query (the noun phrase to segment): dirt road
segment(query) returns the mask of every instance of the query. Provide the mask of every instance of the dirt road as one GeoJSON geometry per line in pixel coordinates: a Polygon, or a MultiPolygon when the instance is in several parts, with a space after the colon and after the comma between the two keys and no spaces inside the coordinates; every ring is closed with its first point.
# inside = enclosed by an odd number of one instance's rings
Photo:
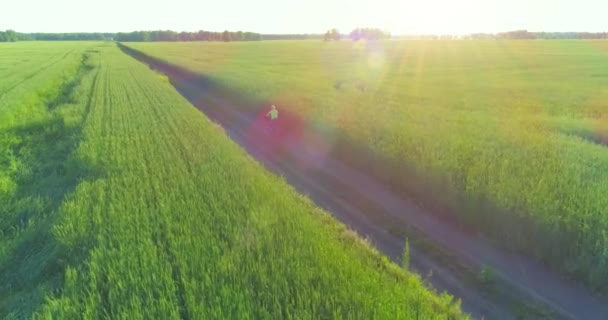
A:
{"type": "Polygon", "coordinates": [[[222,126],[230,137],[270,170],[281,175],[295,188],[361,235],[370,239],[375,246],[396,262],[400,260],[406,234],[414,243],[411,252],[412,269],[420,274],[438,291],[445,291],[462,299],[463,309],[477,318],[494,319],[537,319],[541,317],[575,319],[608,319],[608,301],[596,297],[587,289],[562,277],[534,260],[500,250],[474,235],[443,221],[435,215],[416,205],[415,201],[403,197],[378,181],[369,173],[350,167],[344,160],[331,156],[332,145],[321,128],[316,128],[281,110],[279,119],[284,125],[278,127],[278,131],[268,132],[265,110],[258,113],[245,112],[235,101],[242,99],[214,84],[212,80],[123,47],[123,51],[167,75],[177,90],[210,118],[222,126]],[[478,270],[483,266],[494,271],[496,279],[495,287],[486,288],[473,278],[470,270],[478,270]],[[553,313],[546,315],[544,309],[548,309],[553,313]]]}

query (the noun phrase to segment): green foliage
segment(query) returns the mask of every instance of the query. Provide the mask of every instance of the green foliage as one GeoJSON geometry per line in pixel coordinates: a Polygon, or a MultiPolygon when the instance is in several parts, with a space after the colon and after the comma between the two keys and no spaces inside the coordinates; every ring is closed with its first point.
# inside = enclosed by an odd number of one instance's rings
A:
{"type": "Polygon", "coordinates": [[[402,270],[273,175],[267,172],[154,72],[121,52],[116,47],[90,43],[19,43],[17,48],[0,51],[0,59],[16,61],[0,83],[1,112],[0,137],[12,145],[1,154],[0,172],[10,171],[3,179],[9,181],[2,196],[16,205],[0,209],[0,302],[0,317],[47,319],[285,319],[289,318],[458,319],[464,317],[452,300],[427,290],[419,278],[402,270]],[[28,50],[28,64],[18,62],[28,50]]]}
{"type": "Polygon", "coordinates": [[[410,249],[409,240],[406,238],[403,250],[402,257],[402,265],[403,269],[408,270],[410,269],[410,249]]]}
{"type": "Polygon", "coordinates": [[[0,42],[14,42],[18,40],[18,38],[17,33],[13,30],[7,30],[3,32],[1,30],[0,33],[0,42]]]}
{"type": "Polygon", "coordinates": [[[486,266],[482,266],[482,267],[479,272],[478,277],[478,281],[482,284],[487,286],[491,286],[496,280],[496,274],[495,270],[490,267],[486,266]]]}
{"type": "MultiPolygon", "coordinates": [[[[599,289],[608,288],[608,196],[608,154],[606,145],[601,143],[608,132],[606,121],[608,117],[606,84],[608,63],[608,43],[594,41],[371,41],[326,43],[312,42],[243,43],[229,46],[222,44],[132,44],[133,48],[203,74],[227,88],[226,100],[239,94],[253,101],[271,101],[283,110],[293,111],[316,125],[331,128],[350,141],[367,147],[403,168],[412,167],[424,177],[411,186],[409,176],[393,172],[390,182],[409,190],[420,190],[423,183],[441,187],[443,192],[428,193],[430,200],[453,209],[445,212],[459,222],[476,229],[506,246],[530,254],[571,274],[599,289]]],[[[239,104],[246,108],[257,104],[239,104]]]]}

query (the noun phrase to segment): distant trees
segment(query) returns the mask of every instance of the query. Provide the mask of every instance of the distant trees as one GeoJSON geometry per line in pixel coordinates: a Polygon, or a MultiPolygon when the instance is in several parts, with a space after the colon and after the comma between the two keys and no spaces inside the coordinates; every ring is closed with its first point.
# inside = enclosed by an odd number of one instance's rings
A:
{"type": "MultiPolygon", "coordinates": [[[[44,41],[73,41],[84,40],[89,41],[110,40],[130,42],[165,41],[249,41],[272,40],[314,40],[339,41],[342,37],[338,30],[334,28],[322,34],[267,34],[263,35],[258,33],[238,31],[234,32],[229,31],[213,32],[201,30],[196,32],[178,32],[167,30],[145,31],[137,31],[125,33],[20,33],[13,30],[0,31],[0,42],[29,41],[39,40],[44,41]]],[[[426,39],[431,40],[454,39],[583,39],[608,39],[608,32],[591,33],[587,32],[530,32],[526,30],[516,30],[507,32],[493,34],[489,33],[476,33],[463,36],[440,35],[404,35],[392,36],[396,39],[426,39]]],[[[363,40],[378,40],[392,37],[388,32],[373,28],[356,28],[348,35],[353,41],[363,40]]]]}
{"type": "Polygon", "coordinates": [[[227,42],[233,41],[232,40],[231,33],[227,30],[222,33],[222,41],[227,42]]]}
{"type": "Polygon", "coordinates": [[[526,30],[518,30],[494,34],[482,33],[471,34],[463,37],[465,39],[503,39],[520,40],[543,39],[551,40],[552,39],[608,39],[608,33],[604,32],[597,33],[581,32],[529,32],[526,30]]]}
{"type": "Polygon", "coordinates": [[[134,31],[136,32],[124,33],[117,33],[114,39],[114,40],[119,41],[140,42],[150,41],[150,34],[146,32],[134,31]]]}
{"type": "Polygon", "coordinates": [[[350,38],[355,41],[362,40],[378,40],[388,38],[390,37],[390,34],[379,29],[375,28],[358,28],[353,30],[350,34],[350,38]]]}
{"type": "Polygon", "coordinates": [[[334,28],[335,29],[328,30],[324,35],[324,41],[331,41],[329,40],[339,41],[341,38],[341,36],[338,30],[334,28]]]}
{"type": "Polygon", "coordinates": [[[264,34],[263,37],[264,40],[316,40],[320,40],[324,39],[324,34],[264,34]]]}
{"type": "Polygon", "coordinates": [[[105,40],[109,40],[113,38],[113,34],[109,33],[17,33],[18,41],[31,41],[35,40],[46,41],[74,41],[83,40],[90,41],[105,40]]]}
{"type": "Polygon", "coordinates": [[[205,31],[191,32],[182,32],[178,33],[170,30],[146,31],[138,31],[126,33],[17,33],[11,30],[4,32],[0,32],[0,42],[9,41],[30,41],[34,40],[51,41],[69,41],[86,40],[90,41],[109,40],[137,42],[158,41],[254,41],[262,39],[260,34],[248,32],[230,32],[226,31],[222,33],[205,31]]]}
{"type": "Polygon", "coordinates": [[[14,30],[10,30],[10,29],[3,32],[0,31],[0,42],[14,42],[18,40],[18,36],[16,32],[14,30]]]}
{"type": "Polygon", "coordinates": [[[495,39],[496,37],[496,35],[495,34],[483,33],[476,33],[463,37],[466,39],[484,40],[495,39]]]}
{"type": "Polygon", "coordinates": [[[257,41],[262,40],[262,35],[257,33],[240,31],[236,32],[225,31],[223,32],[213,32],[201,30],[196,32],[182,32],[178,33],[170,30],[162,31],[158,31],[138,31],[127,33],[117,33],[113,39],[117,41],[132,42],[163,41],[226,41],[257,41]]]}
{"type": "Polygon", "coordinates": [[[529,32],[526,30],[517,30],[515,31],[506,32],[502,33],[498,33],[496,36],[497,39],[536,39],[536,35],[533,33],[529,32]]]}
{"type": "Polygon", "coordinates": [[[608,33],[606,32],[593,33],[587,32],[538,32],[534,33],[537,39],[608,39],[608,33]]]}

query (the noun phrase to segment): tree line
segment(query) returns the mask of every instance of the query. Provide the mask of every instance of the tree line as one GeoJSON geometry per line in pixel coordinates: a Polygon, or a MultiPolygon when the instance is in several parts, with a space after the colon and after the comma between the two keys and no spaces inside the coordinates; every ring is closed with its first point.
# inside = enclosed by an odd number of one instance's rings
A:
{"type": "Polygon", "coordinates": [[[331,41],[329,40],[339,41],[341,38],[341,36],[338,30],[334,28],[334,29],[329,30],[325,33],[324,38],[325,41],[331,41]]]}
{"type": "Polygon", "coordinates": [[[0,33],[0,42],[14,42],[19,40],[18,37],[17,33],[13,30],[7,30],[3,32],[1,30],[0,33]]]}
{"type": "Polygon", "coordinates": [[[0,42],[30,41],[71,41],[84,40],[93,41],[102,40],[110,40],[114,35],[111,33],[20,33],[13,30],[7,30],[3,32],[0,30],[0,42]]]}
{"type": "Polygon", "coordinates": [[[108,40],[112,38],[114,34],[108,33],[20,33],[20,39],[18,40],[25,41],[85,41],[89,41],[108,40]]]}
{"type": "Polygon", "coordinates": [[[516,30],[507,32],[493,34],[487,33],[477,33],[468,35],[462,38],[469,39],[507,39],[522,40],[545,39],[551,40],[552,39],[608,39],[608,32],[599,32],[595,33],[587,32],[530,32],[526,30],[516,30]]]}
{"type": "Polygon", "coordinates": [[[358,28],[353,30],[348,34],[342,34],[336,29],[329,30],[324,34],[261,34],[252,32],[232,31],[214,32],[201,30],[196,32],[177,32],[168,30],[148,31],[138,31],[125,33],[20,33],[13,30],[0,31],[0,42],[29,41],[71,41],[84,40],[89,41],[110,40],[130,42],[159,41],[249,41],[272,40],[315,40],[336,41],[346,38],[356,41],[361,40],[377,40],[389,38],[400,39],[426,39],[435,40],[458,39],[608,39],[608,32],[530,32],[526,30],[520,30],[498,33],[476,33],[463,36],[449,35],[404,35],[392,36],[387,32],[374,28],[358,28]]]}
{"type": "MultiPolygon", "coordinates": [[[[357,28],[352,30],[348,36],[351,40],[355,41],[362,40],[378,40],[390,38],[391,36],[389,33],[377,28],[357,28]]],[[[323,39],[326,41],[337,41],[341,40],[342,36],[336,28],[329,30],[324,34],[323,39]]]]}
{"type": "Polygon", "coordinates": [[[353,30],[350,34],[350,38],[355,41],[362,40],[378,40],[382,39],[391,38],[389,33],[376,28],[358,28],[353,30]]]}
{"type": "Polygon", "coordinates": [[[319,40],[323,39],[323,35],[321,34],[264,34],[263,37],[264,40],[319,40]]]}
{"type": "Polygon", "coordinates": [[[262,35],[258,33],[237,31],[237,32],[226,31],[222,32],[199,31],[195,32],[177,32],[168,30],[164,31],[161,30],[157,31],[138,31],[127,33],[117,33],[113,39],[117,41],[134,42],[161,41],[222,41],[226,42],[235,41],[258,41],[262,40],[262,35]]]}
{"type": "Polygon", "coordinates": [[[0,31],[0,42],[29,41],[95,41],[104,40],[127,41],[139,42],[144,41],[257,41],[262,40],[262,35],[257,33],[240,31],[234,32],[227,31],[221,32],[199,31],[193,32],[157,31],[138,31],[126,33],[19,33],[12,30],[3,31],[5,32],[0,31]]]}

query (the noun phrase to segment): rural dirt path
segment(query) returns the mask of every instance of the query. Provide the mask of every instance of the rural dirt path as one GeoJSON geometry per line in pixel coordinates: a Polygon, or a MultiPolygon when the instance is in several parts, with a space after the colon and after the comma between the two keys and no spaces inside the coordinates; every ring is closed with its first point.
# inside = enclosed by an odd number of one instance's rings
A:
{"type": "Polygon", "coordinates": [[[404,225],[440,251],[449,254],[448,259],[442,259],[416,246],[411,247],[411,267],[438,291],[446,291],[462,300],[463,309],[477,318],[494,319],[531,319],[540,318],[539,314],[522,314],[518,306],[525,304],[533,309],[535,305],[550,309],[556,318],[593,320],[608,319],[608,301],[595,297],[589,289],[567,280],[545,266],[531,259],[504,251],[492,246],[480,238],[441,220],[435,215],[418,206],[414,201],[404,198],[366,173],[352,168],[345,161],[332,157],[329,145],[320,129],[309,128],[292,116],[280,111],[280,118],[288,122],[289,130],[268,135],[264,111],[256,114],[247,113],[215,92],[217,88],[202,76],[144,55],[134,50],[122,47],[123,51],[167,75],[178,91],[211,119],[222,126],[229,136],[271,171],[281,175],[295,188],[361,235],[368,238],[381,251],[396,262],[400,262],[405,236],[391,231],[404,225]],[[494,270],[501,286],[508,288],[499,288],[500,294],[485,290],[461,270],[473,268],[478,271],[484,265],[494,270]]]}

